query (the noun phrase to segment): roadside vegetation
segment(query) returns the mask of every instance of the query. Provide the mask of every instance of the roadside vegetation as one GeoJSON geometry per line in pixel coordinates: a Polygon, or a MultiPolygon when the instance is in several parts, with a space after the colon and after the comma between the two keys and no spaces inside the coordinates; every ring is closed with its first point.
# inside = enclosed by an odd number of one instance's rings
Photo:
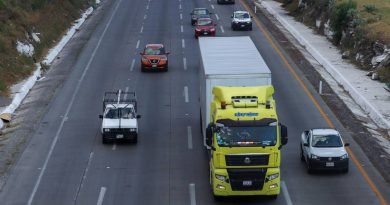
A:
{"type": "Polygon", "coordinates": [[[317,27],[318,32],[326,34],[326,26],[329,26],[334,44],[339,46],[343,51],[347,51],[348,57],[363,69],[376,72],[379,76],[379,80],[386,83],[390,87],[390,58],[376,66],[371,64],[371,59],[376,56],[383,54],[385,49],[390,49],[390,0],[336,0],[332,1],[328,0],[277,0],[283,3],[284,7],[299,20],[311,27],[317,27]],[[318,27],[318,20],[321,20],[321,25],[318,27]]]}
{"type": "Polygon", "coordinates": [[[89,0],[0,0],[0,95],[5,96],[10,94],[10,86],[25,78],[30,75],[35,68],[34,63],[40,61],[47,52],[49,48],[53,46],[70,26],[74,20],[79,18],[81,13],[89,4],[89,0]],[[16,49],[17,41],[33,45],[35,53],[31,56],[22,55],[16,49]],[[33,34],[39,37],[39,42],[33,38],[33,34]]]}

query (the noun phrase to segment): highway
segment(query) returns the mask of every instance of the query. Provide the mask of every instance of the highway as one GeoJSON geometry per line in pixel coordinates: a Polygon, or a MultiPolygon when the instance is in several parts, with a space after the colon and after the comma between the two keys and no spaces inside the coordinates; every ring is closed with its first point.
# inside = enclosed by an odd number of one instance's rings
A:
{"type": "MultiPolygon", "coordinates": [[[[303,76],[286,55],[284,60],[264,32],[264,28],[259,29],[259,24],[253,24],[253,31],[230,31],[230,16],[235,9],[244,9],[242,2],[237,0],[235,5],[217,5],[215,0],[107,0],[102,2],[99,12],[88,20],[97,22],[92,33],[80,50],[62,55],[63,63],[68,58],[77,59],[61,66],[72,66],[72,71],[49,105],[48,112],[44,115],[26,148],[15,165],[10,171],[7,181],[0,194],[0,204],[9,205],[30,204],[39,205],[119,205],[144,205],[166,204],[175,205],[241,204],[308,205],[383,205],[390,200],[390,188],[370,164],[366,164],[369,182],[351,159],[349,174],[307,174],[305,166],[299,159],[299,141],[302,130],[317,127],[329,127],[328,119],[343,132],[342,127],[333,114],[304,78],[296,78],[303,76]],[[212,17],[217,23],[217,36],[229,36],[250,35],[272,72],[279,118],[288,127],[289,143],[282,149],[282,187],[280,196],[275,200],[263,197],[231,198],[215,202],[209,186],[208,162],[200,131],[199,106],[199,85],[198,74],[200,55],[197,41],[194,37],[194,29],[190,23],[190,11],[196,7],[206,7],[213,13],[212,17]],[[102,121],[97,117],[102,111],[102,98],[104,91],[118,90],[136,91],[138,100],[138,112],[141,116],[138,144],[117,143],[105,145],[101,143],[100,126],[102,121]],[[146,43],[163,43],[169,53],[169,72],[154,72],[140,73],[140,52],[146,43]],[[374,191],[370,182],[380,190],[380,196],[374,191]]],[[[345,133],[345,141],[351,142],[351,149],[360,161],[367,159],[349,135],[345,133]]]]}

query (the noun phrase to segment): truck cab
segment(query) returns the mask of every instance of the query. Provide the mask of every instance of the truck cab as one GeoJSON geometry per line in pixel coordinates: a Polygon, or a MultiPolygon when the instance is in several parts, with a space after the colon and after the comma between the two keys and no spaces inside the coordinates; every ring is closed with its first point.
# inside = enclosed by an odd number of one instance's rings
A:
{"type": "Polygon", "coordinates": [[[134,92],[122,92],[120,89],[116,92],[105,92],[103,100],[103,114],[98,116],[102,119],[101,133],[102,135],[102,143],[105,144],[112,141],[119,140],[124,140],[131,141],[136,143],[138,138],[138,120],[141,116],[136,114],[136,100],[134,92]]]}
{"type": "Polygon", "coordinates": [[[276,198],[280,192],[280,170],[281,154],[280,150],[283,145],[287,144],[287,128],[278,121],[275,102],[272,96],[274,92],[273,86],[236,87],[216,86],[213,90],[214,99],[211,103],[210,121],[206,129],[206,144],[210,151],[210,182],[214,196],[265,195],[276,198]]]}

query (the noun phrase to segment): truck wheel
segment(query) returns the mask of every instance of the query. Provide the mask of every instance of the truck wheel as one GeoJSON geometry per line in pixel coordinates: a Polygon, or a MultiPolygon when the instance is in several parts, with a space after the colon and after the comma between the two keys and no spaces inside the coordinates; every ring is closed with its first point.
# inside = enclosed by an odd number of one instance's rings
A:
{"type": "Polygon", "coordinates": [[[137,144],[138,140],[138,135],[137,137],[136,135],[132,141],[134,144],[137,144]]]}
{"type": "Polygon", "coordinates": [[[278,196],[279,195],[269,195],[269,198],[273,200],[276,200],[278,196]]]}
{"type": "Polygon", "coordinates": [[[313,169],[309,163],[307,161],[307,172],[308,174],[312,174],[313,173],[313,169]]]}
{"type": "Polygon", "coordinates": [[[108,144],[109,142],[109,140],[104,137],[102,137],[102,144],[108,144]]]}
{"type": "Polygon", "coordinates": [[[345,168],[342,170],[342,174],[343,173],[345,174],[349,172],[349,168],[347,168],[349,167],[345,168]]]}
{"type": "Polygon", "coordinates": [[[300,152],[300,157],[301,161],[305,161],[305,159],[303,155],[303,151],[301,147],[300,152]]]}
{"type": "Polygon", "coordinates": [[[214,201],[218,202],[222,200],[222,197],[220,196],[213,195],[214,201]]]}

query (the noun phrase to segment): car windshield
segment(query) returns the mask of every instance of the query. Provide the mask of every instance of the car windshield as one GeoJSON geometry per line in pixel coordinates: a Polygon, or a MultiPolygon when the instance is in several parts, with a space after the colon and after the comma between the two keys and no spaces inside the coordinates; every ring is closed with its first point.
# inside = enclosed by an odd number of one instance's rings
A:
{"type": "Polygon", "coordinates": [[[249,18],[249,14],[247,13],[236,13],[235,16],[235,18],[242,19],[249,18]]]}
{"type": "Polygon", "coordinates": [[[193,13],[195,15],[204,15],[208,14],[207,10],[203,9],[198,9],[200,10],[194,10],[193,13]]]}
{"type": "Polygon", "coordinates": [[[133,109],[128,107],[126,108],[111,108],[106,111],[105,118],[114,119],[120,119],[118,118],[127,119],[131,119],[135,117],[134,114],[133,109]]]}
{"type": "Polygon", "coordinates": [[[277,141],[277,126],[268,125],[264,126],[240,127],[224,127],[218,128],[216,135],[216,140],[218,145],[222,147],[227,147],[250,146],[274,146],[277,141]]]}
{"type": "Polygon", "coordinates": [[[336,135],[313,135],[312,140],[312,147],[341,147],[343,146],[342,143],[340,136],[336,135]]]}
{"type": "Polygon", "coordinates": [[[145,47],[144,54],[147,55],[161,55],[165,53],[164,47],[147,47],[146,49],[145,47]]]}
{"type": "Polygon", "coordinates": [[[202,26],[212,25],[212,20],[206,19],[201,19],[197,21],[197,25],[202,26]]]}

